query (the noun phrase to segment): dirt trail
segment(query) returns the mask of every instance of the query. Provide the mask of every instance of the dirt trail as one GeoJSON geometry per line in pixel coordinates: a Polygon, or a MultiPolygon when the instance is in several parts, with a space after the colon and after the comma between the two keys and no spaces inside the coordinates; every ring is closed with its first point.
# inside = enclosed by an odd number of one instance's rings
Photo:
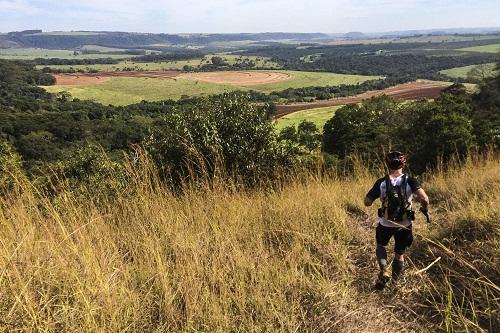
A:
{"type": "Polygon", "coordinates": [[[386,95],[399,99],[405,100],[427,98],[436,98],[441,92],[443,90],[451,84],[440,82],[420,80],[387,88],[383,90],[370,91],[354,96],[336,98],[322,101],[318,101],[307,103],[299,103],[287,105],[278,105],[277,108],[276,118],[278,118],[297,111],[307,110],[317,108],[357,103],[375,96],[386,95]]]}

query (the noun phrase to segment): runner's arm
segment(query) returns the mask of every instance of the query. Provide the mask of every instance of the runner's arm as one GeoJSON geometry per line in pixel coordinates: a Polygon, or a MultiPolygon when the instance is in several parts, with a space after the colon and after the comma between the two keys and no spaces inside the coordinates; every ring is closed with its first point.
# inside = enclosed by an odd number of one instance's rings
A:
{"type": "Polygon", "coordinates": [[[373,200],[367,196],[368,197],[365,197],[364,201],[364,205],[368,207],[372,205],[374,200],[373,200]]]}
{"type": "Polygon", "coordinates": [[[371,206],[376,199],[380,197],[380,186],[381,184],[384,180],[384,178],[379,178],[381,179],[378,179],[370,190],[367,194],[364,200],[364,205],[368,207],[369,206],[371,206]]]}
{"type": "Polygon", "coordinates": [[[421,188],[419,188],[415,193],[417,199],[421,204],[424,209],[427,209],[429,205],[429,199],[427,195],[423,189],[421,188]]]}

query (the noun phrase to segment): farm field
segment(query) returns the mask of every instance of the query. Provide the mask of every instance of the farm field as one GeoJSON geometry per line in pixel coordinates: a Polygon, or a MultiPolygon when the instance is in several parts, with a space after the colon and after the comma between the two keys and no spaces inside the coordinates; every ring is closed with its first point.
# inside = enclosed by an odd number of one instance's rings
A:
{"type": "MultiPolygon", "coordinates": [[[[436,98],[444,89],[453,83],[447,82],[423,80],[418,80],[416,81],[397,85],[381,90],[368,91],[354,96],[340,97],[327,100],[323,100],[306,103],[299,103],[283,105],[278,105],[276,117],[278,118],[301,111],[342,105],[355,103],[359,103],[372,97],[383,95],[387,95],[399,100],[408,100],[429,99],[436,98]]],[[[466,88],[471,89],[476,85],[472,85],[466,88]]]]}
{"type": "Polygon", "coordinates": [[[32,60],[38,58],[50,58],[73,59],[86,59],[109,58],[121,59],[130,58],[134,57],[134,55],[114,54],[80,54],[74,55],[74,52],[70,50],[55,50],[51,49],[29,48],[10,48],[6,49],[0,49],[0,59],[25,60],[32,60]]]}
{"type": "Polygon", "coordinates": [[[324,125],[334,114],[336,110],[342,107],[342,105],[334,106],[300,111],[289,114],[277,119],[275,122],[276,128],[278,131],[285,127],[290,126],[297,126],[301,121],[306,120],[310,121],[316,124],[316,125],[321,132],[324,125]]]}
{"type": "Polygon", "coordinates": [[[79,48],[82,50],[87,50],[103,52],[122,52],[127,50],[124,48],[119,48],[109,47],[97,45],[83,45],[83,46],[79,48]]]}
{"type": "MultiPolygon", "coordinates": [[[[172,61],[156,62],[136,62],[128,60],[125,60],[116,64],[77,65],[55,65],[47,66],[53,69],[61,71],[68,71],[72,70],[88,72],[93,71],[104,72],[128,70],[143,71],[179,70],[181,70],[187,65],[198,69],[201,65],[210,63],[212,58],[214,55],[209,55],[202,59],[172,61]]],[[[236,64],[238,60],[243,61],[253,61],[258,68],[278,69],[280,68],[279,64],[272,62],[269,58],[254,56],[244,56],[223,54],[225,55],[218,55],[219,56],[230,65],[236,64]]],[[[41,65],[36,67],[39,69],[46,67],[41,65]]]]}
{"type": "Polygon", "coordinates": [[[500,51],[500,44],[492,44],[488,45],[478,46],[465,48],[457,49],[460,51],[475,52],[494,53],[499,53],[500,51]]]}
{"type": "Polygon", "coordinates": [[[108,75],[89,75],[56,76],[63,85],[58,85],[45,87],[46,91],[53,92],[67,91],[75,98],[92,100],[106,104],[123,105],[136,103],[143,100],[154,101],[169,99],[179,99],[184,96],[204,96],[237,90],[255,90],[267,93],[278,90],[311,86],[349,84],[354,84],[378,78],[374,76],[347,75],[331,73],[327,73],[284,71],[248,71],[246,72],[214,72],[211,77],[207,77],[208,72],[196,73],[179,73],[175,76],[170,72],[166,72],[164,78],[156,78],[160,73],[149,73],[150,77],[140,76],[149,74],[140,72],[122,73],[112,73],[108,75]],[[60,79],[69,77],[83,81],[70,84],[60,79]],[[123,74],[136,77],[114,77],[123,74]],[[240,73],[239,81],[235,79],[235,73],[240,73]],[[260,84],[264,82],[271,82],[273,83],[260,84]],[[101,79],[94,79],[98,76],[101,79]]]}
{"type": "Polygon", "coordinates": [[[491,63],[490,64],[480,65],[475,65],[460,67],[453,68],[446,70],[440,71],[440,73],[448,76],[452,78],[467,78],[468,75],[470,71],[480,66],[483,66],[483,69],[485,73],[489,76],[493,76],[495,73],[494,69],[496,65],[497,64],[491,63]]]}

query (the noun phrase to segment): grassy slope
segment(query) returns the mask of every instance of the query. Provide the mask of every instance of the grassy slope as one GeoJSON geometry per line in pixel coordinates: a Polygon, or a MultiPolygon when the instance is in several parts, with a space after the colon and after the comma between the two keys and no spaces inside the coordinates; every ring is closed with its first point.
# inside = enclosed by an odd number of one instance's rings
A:
{"type": "Polygon", "coordinates": [[[101,102],[105,104],[126,105],[144,100],[154,101],[168,99],[179,99],[182,95],[197,96],[215,94],[221,93],[225,91],[242,90],[247,90],[251,89],[265,92],[269,92],[286,89],[291,87],[295,88],[311,86],[320,86],[357,83],[372,79],[377,77],[327,73],[289,72],[293,79],[273,84],[258,85],[249,87],[241,87],[217,84],[181,79],[172,80],[168,79],[126,78],[111,78],[108,82],[87,86],[56,86],[44,87],[51,92],[68,91],[74,97],[82,99],[90,99],[101,102]]]}
{"type": "Polygon", "coordinates": [[[93,100],[104,104],[125,105],[137,103],[143,100],[153,101],[171,99],[180,99],[182,95],[199,96],[203,96],[217,94],[227,91],[237,90],[235,87],[181,79],[174,80],[169,79],[133,78],[112,78],[108,81],[100,84],[89,86],[50,86],[44,88],[51,92],[68,91],[74,98],[93,100]]]}
{"type": "Polygon", "coordinates": [[[135,57],[133,55],[95,54],[79,54],[75,56],[72,51],[68,50],[54,50],[50,49],[28,48],[10,48],[8,49],[0,49],[0,59],[27,60],[31,60],[37,58],[51,58],[74,59],[86,59],[109,58],[115,58],[119,59],[135,57]]]}
{"type": "Polygon", "coordinates": [[[492,53],[496,53],[500,52],[500,44],[492,44],[488,45],[472,47],[458,49],[459,51],[478,52],[492,53]]]}
{"type": "Polygon", "coordinates": [[[306,120],[314,122],[321,132],[326,121],[332,118],[336,110],[342,106],[334,106],[332,107],[327,107],[307,110],[295,112],[280,118],[276,122],[276,127],[278,131],[285,127],[293,125],[293,126],[297,126],[301,121],[306,120]]]}
{"type": "Polygon", "coordinates": [[[348,182],[326,178],[312,177],[306,181],[293,181],[278,191],[233,192],[224,183],[187,192],[182,196],[174,196],[163,188],[148,185],[147,177],[139,171],[127,185],[128,192],[96,200],[97,204],[66,191],[54,200],[37,196],[30,185],[18,182],[21,192],[0,198],[0,265],[4,267],[0,282],[0,328],[5,330],[62,331],[276,332],[480,332],[479,326],[494,333],[499,328],[500,294],[498,280],[500,181],[500,161],[491,157],[445,173],[438,173],[424,184],[433,202],[434,226],[425,226],[420,215],[415,227],[415,243],[409,255],[405,281],[381,293],[374,293],[371,288],[376,273],[374,237],[375,206],[365,211],[361,201],[377,176],[360,173],[348,182]],[[443,259],[424,273],[416,273],[439,256],[443,259]]]}
{"type": "MultiPolygon", "coordinates": [[[[468,73],[473,69],[477,67],[478,65],[472,65],[470,66],[458,67],[449,69],[447,70],[440,71],[440,73],[448,76],[452,78],[467,78],[468,73]]],[[[494,71],[493,70],[496,64],[492,63],[485,65],[485,69],[493,75],[494,71]]]]}

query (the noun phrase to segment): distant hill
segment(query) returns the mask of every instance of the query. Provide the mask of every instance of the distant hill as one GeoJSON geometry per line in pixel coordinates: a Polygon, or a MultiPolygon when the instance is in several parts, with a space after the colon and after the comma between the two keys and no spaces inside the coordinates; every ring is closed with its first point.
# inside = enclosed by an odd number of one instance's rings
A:
{"type": "Polygon", "coordinates": [[[30,30],[18,32],[10,32],[0,37],[3,37],[3,47],[8,47],[8,45],[16,45],[22,47],[49,48],[50,49],[71,49],[80,47],[84,45],[98,45],[128,48],[139,47],[147,45],[206,45],[211,43],[224,42],[251,41],[255,42],[289,40],[300,42],[329,38],[328,34],[316,33],[246,33],[224,34],[164,34],[142,33],[116,32],[95,32],[83,31],[61,32],[43,32],[40,30],[30,30]]]}

